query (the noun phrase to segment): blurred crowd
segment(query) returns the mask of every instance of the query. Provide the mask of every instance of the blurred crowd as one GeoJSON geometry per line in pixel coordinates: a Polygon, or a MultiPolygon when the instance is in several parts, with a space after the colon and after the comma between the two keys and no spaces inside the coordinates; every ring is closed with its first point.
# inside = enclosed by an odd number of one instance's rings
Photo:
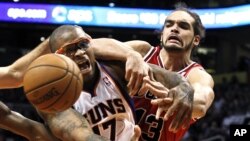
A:
{"type": "Polygon", "coordinates": [[[249,84],[243,84],[238,81],[236,77],[232,77],[231,80],[224,79],[223,83],[215,86],[215,100],[213,104],[207,113],[205,117],[199,120],[191,126],[191,128],[188,133],[185,137],[184,141],[228,141],[230,133],[229,131],[230,125],[235,124],[248,124],[250,117],[250,89],[249,84]]]}

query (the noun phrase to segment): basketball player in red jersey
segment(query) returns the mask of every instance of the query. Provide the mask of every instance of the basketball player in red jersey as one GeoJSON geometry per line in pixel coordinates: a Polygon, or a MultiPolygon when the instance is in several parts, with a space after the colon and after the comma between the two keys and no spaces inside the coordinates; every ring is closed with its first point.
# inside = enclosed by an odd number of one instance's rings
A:
{"type": "MultiPolygon", "coordinates": [[[[146,62],[154,64],[171,71],[177,72],[185,77],[192,85],[195,91],[193,104],[192,121],[183,119],[186,116],[176,116],[176,111],[186,110],[182,107],[182,103],[177,104],[179,109],[175,110],[174,115],[169,117],[174,111],[168,107],[172,104],[162,99],[155,99],[155,95],[160,97],[163,93],[167,93],[168,89],[165,88],[159,83],[146,79],[145,80],[148,84],[148,90],[152,93],[147,93],[143,96],[135,96],[134,99],[136,111],[138,119],[138,123],[142,130],[141,140],[146,141],[177,141],[181,140],[188,128],[183,128],[182,124],[189,123],[188,126],[196,120],[204,116],[214,100],[214,90],[213,92],[214,82],[210,74],[207,73],[202,66],[190,58],[192,50],[199,45],[201,40],[205,35],[205,30],[198,15],[185,8],[179,8],[172,12],[167,17],[164,24],[161,35],[161,46],[153,47],[148,43],[144,41],[130,41],[125,43],[141,54],[146,62]],[[167,112],[163,118],[159,118],[162,112],[167,112]],[[179,119],[180,123],[176,124],[179,119]]],[[[101,57],[106,53],[110,55],[114,54],[120,58],[117,59],[123,58],[127,58],[131,57],[126,55],[134,51],[123,48],[120,52],[117,48],[114,53],[110,53],[110,49],[99,52],[101,57]]],[[[129,66],[134,66],[137,64],[135,63],[129,66]]],[[[137,82],[130,82],[134,84],[137,82]]]]}
{"type": "MultiPolygon", "coordinates": [[[[73,107],[87,118],[94,132],[106,137],[111,140],[117,140],[121,141],[128,140],[132,135],[130,130],[133,129],[132,123],[134,125],[132,110],[133,112],[133,105],[128,95],[127,82],[123,76],[125,76],[125,64],[120,61],[96,61],[93,53],[93,49],[89,46],[93,45],[91,41],[91,37],[87,34],[78,26],[65,25],[56,29],[52,34],[50,38],[52,52],[54,52],[68,56],[77,63],[83,75],[84,81],[84,88],[80,98],[73,107]]],[[[176,73],[172,73],[161,68],[151,64],[149,68],[152,68],[153,76],[156,80],[161,81],[166,87],[170,88],[168,93],[177,96],[176,93],[182,93],[192,101],[192,94],[193,90],[185,79],[176,73]]],[[[68,126],[73,126],[72,124],[68,125],[74,121],[69,120],[71,115],[66,114],[62,113],[50,114],[43,113],[43,117],[53,132],[58,138],[63,139],[65,138],[65,131],[68,126]]],[[[73,138],[80,134],[76,134],[73,138]]]]}

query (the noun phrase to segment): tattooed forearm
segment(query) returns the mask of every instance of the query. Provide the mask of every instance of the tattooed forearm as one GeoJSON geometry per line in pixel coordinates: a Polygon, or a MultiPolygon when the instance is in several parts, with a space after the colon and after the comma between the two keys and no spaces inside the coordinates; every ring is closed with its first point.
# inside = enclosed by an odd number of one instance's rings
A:
{"type": "Polygon", "coordinates": [[[64,123],[65,122],[64,126],[63,128],[65,129],[65,133],[66,133],[70,134],[71,132],[80,128],[86,129],[90,128],[89,125],[88,121],[81,115],[77,112],[73,110],[72,111],[72,116],[60,116],[62,117],[61,121],[62,119],[64,123]]]}
{"type": "Polygon", "coordinates": [[[80,114],[74,110],[73,109],[69,109],[67,110],[59,113],[51,114],[45,114],[45,117],[43,114],[43,116],[45,120],[49,126],[54,135],[63,140],[71,141],[78,140],[83,141],[81,140],[86,140],[87,137],[91,135],[95,133],[93,133],[91,128],[89,125],[88,121],[80,114]]]}
{"type": "Polygon", "coordinates": [[[180,84],[180,83],[187,82],[183,77],[175,72],[171,72],[169,71],[152,64],[149,64],[152,69],[153,67],[154,75],[155,79],[159,82],[163,84],[164,86],[168,88],[172,88],[180,84]]]}

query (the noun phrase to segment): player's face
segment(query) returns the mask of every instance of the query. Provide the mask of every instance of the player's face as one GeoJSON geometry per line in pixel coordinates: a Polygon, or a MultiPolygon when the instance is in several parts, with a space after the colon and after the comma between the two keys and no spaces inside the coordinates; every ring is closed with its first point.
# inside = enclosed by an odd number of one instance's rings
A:
{"type": "Polygon", "coordinates": [[[161,38],[162,46],[168,51],[184,51],[192,49],[193,46],[197,44],[198,39],[197,36],[194,35],[194,30],[192,24],[193,22],[194,24],[194,19],[189,14],[184,11],[176,11],[172,13],[166,18],[164,29],[163,29],[161,38]]]}
{"type": "Polygon", "coordinates": [[[56,53],[65,55],[72,59],[78,66],[80,69],[82,74],[85,76],[90,74],[90,76],[93,72],[94,60],[95,62],[93,51],[88,47],[90,47],[90,43],[91,37],[81,30],[79,30],[78,32],[77,30],[77,35],[75,39],[73,39],[70,41],[68,41],[61,46],[56,52],[56,53]]]}

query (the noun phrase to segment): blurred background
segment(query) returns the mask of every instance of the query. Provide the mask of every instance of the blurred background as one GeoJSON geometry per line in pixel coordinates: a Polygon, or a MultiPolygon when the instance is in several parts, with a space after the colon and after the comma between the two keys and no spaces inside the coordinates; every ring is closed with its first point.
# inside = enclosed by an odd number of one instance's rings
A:
{"type": "MultiPolygon", "coordinates": [[[[250,23],[248,24],[223,28],[207,28],[206,38],[194,55],[195,59],[200,62],[213,77],[215,81],[215,100],[212,106],[208,111],[206,116],[193,125],[182,141],[224,141],[229,140],[229,126],[232,124],[248,124],[250,117],[250,61],[250,23]]],[[[0,21],[0,66],[5,66],[10,64],[34,48],[56,28],[59,24],[39,23],[17,22],[0,21]]],[[[43,0],[42,4],[90,6],[114,7],[127,8],[137,8],[170,10],[175,8],[180,2],[186,4],[189,8],[200,9],[225,8],[250,4],[250,0],[181,0],[94,0],[43,0]]],[[[138,39],[147,41],[153,45],[159,45],[159,30],[152,28],[133,28],[105,26],[81,25],[87,33],[88,33],[94,38],[105,37],[114,38],[123,41],[138,39]]],[[[22,88],[16,89],[8,89],[0,90],[0,100],[9,106],[12,110],[17,111],[25,116],[38,121],[41,121],[32,106],[25,99],[22,88]]],[[[26,139],[13,134],[5,130],[0,130],[0,141],[25,141],[26,139]]],[[[0,2],[19,3],[30,3],[39,4],[34,0],[0,0],[0,2]]],[[[232,19],[237,17],[231,17],[232,19]]]]}

